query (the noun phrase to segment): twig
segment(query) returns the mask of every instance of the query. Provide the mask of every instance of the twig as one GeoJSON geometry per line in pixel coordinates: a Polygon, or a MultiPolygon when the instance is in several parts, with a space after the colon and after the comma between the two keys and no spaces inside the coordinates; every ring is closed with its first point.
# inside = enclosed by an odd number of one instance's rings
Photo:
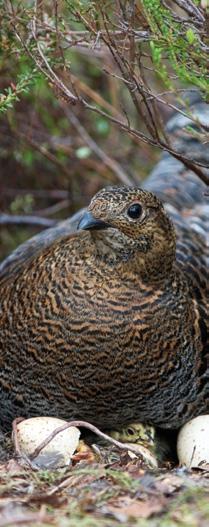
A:
{"type": "Polygon", "coordinates": [[[190,0],[174,0],[174,2],[186,12],[190,15],[194,16],[199,22],[204,23],[205,21],[205,19],[201,12],[195,4],[190,0]]]}
{"type": "Polygon", "coordinates": [[[39,227],[44,228],[48,228],[53,226],[57,224],[58,220],[45,218],[37,216],[29,215],[18,215],[0,214],[0,225],[22,225],[39,227]]]}
{"type": "MultiPolygon", "coordinates": [[[[90,104],[84,99],[77,95],[73,95],[67,87],[56,74],[51,67],[46,56],[44,55],[39,42],[36,36],[36,28],[33,20],[33,35],[41,61],[32,53],[19,34],[13,21],[10,21],[15,34],[23,48],[35,63],[37,68],[45,75],[55,88],[57,95],[62,96],[65,100],[71,104],[78,103],[86,109],[97,113],[103,116],[113,123],[120,127],[121,130],[128,132],[130,136],[138,138],[143,142],[153,146],[158,147],[168,152],[183,163],[188,168],[198,175],[202,181],[209,185],[209,177],[202,171],[200,167],[209,168],[201,162],[193,162],[193,160],[186,157],[182,154],[178,152],[165,141],[159,138],[158,132],[152,111],[150,112],[148,103],[146,101],[146,109],[150,118],[150,120],[143,114],[137,98],[131,88],[129,87],[130,96],[131,95],[139,113],[145,118],[145,122],[148,130],[150,131],[151,137],[147,136],[142,132],[131,127],[125,122],[111,115],[97,107],[90,104]]],[[[111,51],[117,63],[124,75],[125,80],[130,79],[129,75],[121,62],[119,51],[117,57],[114,49],[112,47],[111,51]]],[[[87,22],[81,13],[77,12],[75,13],[88,29],[96,38],[97,32],[92,25],[87,22]]],[[[102,38],[108,47],[111,47],[110,42],[111,41],[109,27],[108,30],[108,38],[102,33],[102,38]]],[[[140,86],[134,83],[133,86],[139,90],[140,86]]],[[[189,7],[194,4],[189,0],[189,7]]],[[[144,101],[147,100],[145,96],[144,101]]],[[[184,1],[184,6],[186,5],[184,1]]],[[[141,94],[143,93],[143,88],[141,94]]]]}
{"type": "Polygon", "coordinates": [[[195,161],[195,162],[191,159],[180,153],[179,153],[171,147],[166,144],[162,141],[160,143],[149,137],[137,130],[132,127],[130,127],[124,122],[122,122],[103,111],[102,110],[88,104],[88,109],[92,110],[100,115],[102,115],[108,119],[112,122],[118,125],[124,131],[128,132],[129,134],[139,138],[143,142],[166,151],[182,162],[184,165],[198,175],[203,182],[207,185],[209,185],[209,177],[198,167],[209,168],[209,166],[203,163],[195,161]]]}
{"type": "Polygon", "coordinates": [[[109,30],[103,11],[101,11],[106,32],[106,36],[105,34],[101,35],[104,42],[108,48],[114,60],[122,74],[125,81],[128,82],[127,87],[128,85],[130,95],[136,108],[137,112],[142,119],[145,123],[148,131],[153,138],[158,141],[159,137],[158,132],[153,119],[152,113],[146,101],[145,96],[143,92],[143,87],[140,82],[136,83],[135,75],[132,71],[130,75],[130,69],[128,61],[125,59],[124,52],[120,53],[120,49],[115,46],[115,43],[110,35],[109,30]],[[144,113],[142,106],[139,101],[137,94],[140,93],[146,108],[148,116],[144,113]]]}
{"type": "MultiPolygon", "coordinates": [[[[113,115],[115,115],[115,117],[122,118],[122,117],[119,111],[111,104],[103,98],[100,94],[96,92],[89,86],[85,83],[79,79],[73,74],[71,74],[71,77],[73,84],[77,86],[81,92],[83,92],[86,96],[91,98],[94,102],[104,108],[108,111],[113,115]]],[[[104,73],[106,73],[105,68],[103,68],[104,73]]]]}
{"type": "Polygon", "coordinates": [[[67,91],[67,95],[71,103],[74,104],[77,102],[77,97],[72,94],[68,88],[64,85],[63,84],[60,78],[59,78],[51,67],[46,57],[42,51],[41,46],[37,38],[36,31],[36,18],[34,17],[32,21],[32,31],[33,37],[36,42],[37,46],[37,48],[41,57],[51,76],[51,80],[58,88],[62,90],[63,88],[67,91]]]}
{"type": "Polygon", "coordinates": [[[137,455],[141,455],[145,459],[153,466],[158,466],[154,457],[147,449],[140,445],[136,445],[125,443],[120,442],[99,430],[98,428],[91,424],[85,421],[75,420],[77,421],[72,421],[57,428],[43,441],[40,444],[32,453],[29,459],[34,460],[40,453],[57,434],[65,430],[70,427],[77,427],[86,428],[105,440],[114,445],[120,449],[124,450],[128,450],[132,452],[137,455]]]}

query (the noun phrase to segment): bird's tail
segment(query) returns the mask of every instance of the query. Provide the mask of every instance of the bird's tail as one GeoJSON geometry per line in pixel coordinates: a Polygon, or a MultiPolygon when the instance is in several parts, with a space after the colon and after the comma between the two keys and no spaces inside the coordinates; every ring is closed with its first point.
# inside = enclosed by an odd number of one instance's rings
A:
{"type": "MultiPolygon", "coordinates": [[[[186,208],[193,208],[193,206],[208,201],[207,192],[208,188],[206,184],[201,180],[199,176],[185,166],[182,162],[165,152],[158,163],[145,182],[146,189],[152,191],[164,202],[169,203],[179,210],[186,208]]],[[[183,113],[175,112],[168,122],[166,127],[169,137],[171,146],[186,157],[196,163],[209,181],[209,143],[201,142],[201,138],[205,134],[201,134],[201,129],[209,133],[209,104],[203,101],[198,91],[192,94],[190,93],[189,100],[190,100],[188,113],[192,118],[188,117],[183,113]]]]}

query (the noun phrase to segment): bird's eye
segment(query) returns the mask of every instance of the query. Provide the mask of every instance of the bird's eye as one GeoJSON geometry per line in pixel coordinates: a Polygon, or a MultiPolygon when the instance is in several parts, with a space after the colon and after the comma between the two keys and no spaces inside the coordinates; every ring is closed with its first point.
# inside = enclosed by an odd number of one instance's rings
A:
{"type": "Polygon", "coordinates": [[[128,435],[134,435],[135,434],[135,430],[134,432],[133,428],[128,427],[130,428],[127,429],[128,435]]]}
{"type": "Polygon", "coordinates": [[[142,208],[140,204],[138,203],[134,203],[129,207],[127,212],[128,216],[132,219],[137,219],[141,216],[142,210],[142,208]]]}

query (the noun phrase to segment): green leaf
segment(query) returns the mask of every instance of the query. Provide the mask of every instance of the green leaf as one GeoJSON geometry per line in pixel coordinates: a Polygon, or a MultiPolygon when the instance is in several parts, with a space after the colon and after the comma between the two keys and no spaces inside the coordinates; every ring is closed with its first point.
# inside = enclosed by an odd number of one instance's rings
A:
{"type": "Polygon", "coordinates": [[[105,119],[99,119],[96,124],[96,128],[98,132],[102,135],[107,135],[110,129],[110,127],[108,121],[105,119]]]}
{"type": "Polygon", "coordinates": [[[186,37],[189,43],[190,44],[192,45],[196,40],[196,36],[194,32],[190,27],[186,32],[186,37]]]}
{"type": "Polygon", "coordinates": [[[76,157],[80,159],[84,159],[89,157],[91,153],[91,151],[89,147],[87,146],[83,146],[79,148],[76,151],[76,157]]]}

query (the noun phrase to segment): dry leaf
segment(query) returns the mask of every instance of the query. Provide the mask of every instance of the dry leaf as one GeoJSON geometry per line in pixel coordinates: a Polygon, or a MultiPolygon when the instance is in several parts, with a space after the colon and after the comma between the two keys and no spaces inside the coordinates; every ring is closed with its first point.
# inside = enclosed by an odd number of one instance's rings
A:
{"type": "Polygon", "coordinates": [[[96,457],[92,449],[82,440],[79,443],[77,450],[77,452],[72,456],[72,460],[74,464],[75,464],[81,461],[85,461],[88,463],[93,463],[96,461],[96,457]]]}
{"type": "Polygon", "coordinates": [[[129,503],[123,505],[118,502],[118,506],[108,506],[108,511],[111,512],[120,522],[126,521],[131,518],[143,518],[147,519],[155,513],[158,513],[162,511],[165,505],[157,498],[153,498],[148,501],[132,500],[130,498],[129,503]]]}

